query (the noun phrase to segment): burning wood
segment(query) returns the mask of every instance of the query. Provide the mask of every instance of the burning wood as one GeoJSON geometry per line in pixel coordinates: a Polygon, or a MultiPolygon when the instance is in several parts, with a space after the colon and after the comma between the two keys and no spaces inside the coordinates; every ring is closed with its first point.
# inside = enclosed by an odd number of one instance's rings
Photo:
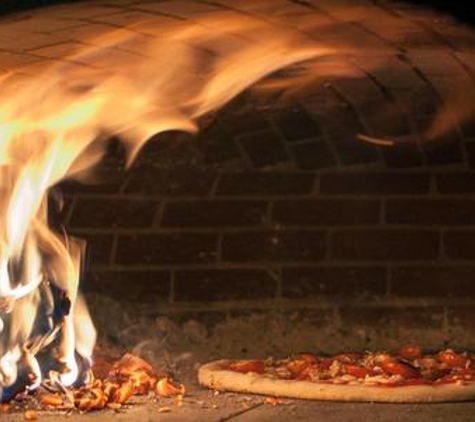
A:
{"type": "Polygon", "coordinates": [[[185,393],[185,386],[173,382],[169,374],[155,369],[144,360],[128,353],[113,364],[109,363],[105,357],[99,355],[97,364],[92,367],[94,376],[88,384],[78,387],[68,388],[61,392],[50,392],[46,389],[40,388],[30,396],[32,400],[27,400],[24,393],[20,393],[9,402],[1,405],[0,412],[6,413],[24,403],[29,407],[36,406],[27,410],[24,417],[29,421],[37,418],[36,409],[77,410],[81,413],[108,408],[116,410],[121,408],[125,404],[129,402],[132,397],[149,395],[158,399],[164,397],[175,398],[175,404],[180,405],[185,393]],[[104,368],[108,368],[107,373],[104,368]]]}

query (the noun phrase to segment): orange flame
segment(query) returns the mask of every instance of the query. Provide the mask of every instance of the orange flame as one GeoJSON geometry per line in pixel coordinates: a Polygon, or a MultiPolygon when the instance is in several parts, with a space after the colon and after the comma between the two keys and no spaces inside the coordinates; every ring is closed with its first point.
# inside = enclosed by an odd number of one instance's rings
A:
{"type": "Polygon", "coordinates": [[[3,196],[0,212],[0,375],[0,385],[7,386],[15,382],[20,361],[25,362],[33,376],[30,388],[36,388],[42,381],[42,371],[35,355],[37,351],[59,337],[59,353],[60,373],[50,373],[48,377],[66,386],[75,382],[79,374],[75,353],[87,360],[91,358],[96,336],[95,330],[84,301],[78,290],[83,243],[55,232],[48,226],[47,199],[50,188],[65,178],[85,179],[105,154],[105,135],[120,135],[127,150],[129,165],[144,143],[154,134],[168,130],[196,131],[196,118],[220,107],[242,91],[266,75],[285,66],[331,53],[329,49],[320,48],[291,33],[276,32],[275,27],[256,20],[215,15],[192,24],[162,28],[160,36],[156,38],[140,34],[141,27],[117,31],[89,41],[92,46],[70,57],[62,64],[51,68],[38,75],[20,78],[7,74],[0,78],[0,186],[3,196]],[[52,317],[58,305],[54,298],[59,292],[70,302],[71,310],[58,322],[52,317]],[[40,318],[46,321],[49,331],[39,334],[37,325],[40,318]],[[100,66],[105,60],[107,67],[100,66]]]}

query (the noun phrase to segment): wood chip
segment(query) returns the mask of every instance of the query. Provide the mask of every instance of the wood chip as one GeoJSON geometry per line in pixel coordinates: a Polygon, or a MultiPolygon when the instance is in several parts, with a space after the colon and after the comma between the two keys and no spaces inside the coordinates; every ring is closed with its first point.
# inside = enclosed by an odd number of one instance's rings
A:
{"type": "Polygon", "coordinates": [[[47,406],[51,406],[55,407],[63,405],[63,401],[62,397],[56,394],[43,394],[39,399],[39,401],[42,405],[47,406]]]}
{"type": "Polygon", "coordinates": [[[282,399],[275,397],[267,397],[264,401],[264,403],[270,405],[274,406],[283,404],[283,403],[282,399]]]}
{"type": "Polygon", "coordinates": [[[6,403],[2,404],[0,404],[0,413],[6,413],[10,411],[11,407],[11,405],[6,403]]]}
{"type": "Polygon", "coordinates": [[[24,416],[25,420],[30,421],[38,419],[38,415],[36,411],[32,410],[27,410],[24,414],[24,416]]]}

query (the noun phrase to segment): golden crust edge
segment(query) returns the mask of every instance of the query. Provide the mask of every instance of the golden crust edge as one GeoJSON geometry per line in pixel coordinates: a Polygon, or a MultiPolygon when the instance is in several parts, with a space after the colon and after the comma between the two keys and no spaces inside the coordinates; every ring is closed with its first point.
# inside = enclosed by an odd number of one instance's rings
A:
{"type": "Polygon", "coordinates": [[[202,365],[198,372],[198,380],[201,385],[215,390],[257,394],[271,396],[313,400],[336,401],[373,402],[402,403],[423,403],[469,401],[475,400],[475,383],[463,384],[446,384],[435,386],[418,385],[414,386],[390,387],[382,387],[367,385],[327,384],[304,381],[275,380],[264,378],[256,374],[243,374],[225,369],[231,360],[218,360],[202,365]]]}

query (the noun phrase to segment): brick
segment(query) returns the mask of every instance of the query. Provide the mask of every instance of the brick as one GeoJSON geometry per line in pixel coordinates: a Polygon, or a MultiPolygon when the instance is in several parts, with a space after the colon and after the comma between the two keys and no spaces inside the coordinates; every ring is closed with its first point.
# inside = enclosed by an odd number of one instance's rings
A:
{"type": "Polygon", "coordinates": [[[93,292],[103,294],[114,298],[118,300],[122,303],[127,302],[134,303],[142,306],[148,303],[156,306],[159,302],[165,302],[169,300],[171,287],[170,280],[170,274],[166,271],[145,270],[135,271],[113,270],[99,271],[95,270],[91,275],[91,279],[88,278],[85,287],[86,292],[93,292]]]}
{"type": "Polygon", "coordinates": [[[322,117],[325,134],[336,150],[340,162],[347,165],[373,162],[379,160],[379,155],[375,147],[357,139],[357,135],[365,131],[358,119],[353,109],[346,106],[330,107],[321,112],[325,114],[322,117]]]}
{"type": "Polygon", "coordinates": [[[410,116],[414,119],[418,119],[422,118],[427,119],[429,116],[431,121],[438,112],[439,112],[441,104],[441,100],[430,86],[428,85],[420,88],[408,91],[400,91],[396,93],[397,99],[401,102],[409,116],[410,116]]]}
{"type": "Polygon", "coordinates": [[[385,212],[386,222],[392,224],[407,224],[430,225],[471,225],[475,224],[475,201],[471,200],[423,199],[395,199],[386,201],[385,212]]]}
{"type": "Polygon", "coordinates": [[[456,260],[462,259],[468,259],[470,260],[475,258],[475,230],[471,229],[465,229],[460,231],[456,230],[445,232],[443,237],[444,249],[445,254],[448,258],[456,260]]]}
{"type": "Polygon", "coordinates": [[[224,235],[222,249],[223,261],[238,262],[282,262],[313,261],[322,259],[325,252],[325,240],[324,233],[320,231],[277,230],[279,231],[266,231],[243,233],[236,233],[224,235]]]}
{"type": "Polygon", "coordinates": [[[411,135],[412,132],[409,125],[406,117],[397,106],[395,103],[388,101],[385,97],[381,96],[382,97],[371,98],[358,105],[358,112],[361,113],[363,120],[366,124],[372,135],[388,138],[394,138],[411,135]]]}
{"type": "MultiPolygon", "coordinates": [[[[104,15],[91,18],[89,19],[95,22],[125,27],[129,25],[136,25],[141,22],[153,20],[157,21],[157,17],[152,14],[135,11],[127,11],[123,12],[104,15]]],[[[140,30],[137,31],[140,32],[140,30]]]]}
{"type": "Polygon", "coordinates": [[[249,133],[263,131],[271,131],[272,128],[269,122],[265,119],[263,115],[254,109],[249,109],[248,111],[236,113],[218,113],[218,118],[227,132],[234,136],[241,136],[249,133]]]}
{"type": "Polygon", "coordinates": [[[197,167],[195,163],[199,162],[200,154],[196,146],[197,138],[191,134],[185,132],[171,131],[154,134],[144,145],[135,159],[132,169],[140,169],[144,166],[151,166],[165,170],[182,169],[188,167],[197,167]]]}
{"type": "Polygon", "coordinates": [[[458,194],[475,193],[475,173],[469,172],[458,172],[454,173],[444,173],[435,175],[437,189],[440,193],[451,194],[458,194]]]}
{"type": "Polygon", "coordinates": [[[459,126],[461,131],[465,138],[468,137],[472,137],[472,139],[475,135],[475,119],[473,118],[469,118],[461,121],[461,123],[459,120],[459,126]]]}
{"type": "Polygon", "coordinates": [[[282,109],[273,114],[273,122],[287,141],[291,142],[317,138],[321,136],[321,131],[320,126],[314,119],[313,120],[303,108],[296,105],[291,108],[282,109]]]}
{"type": "Polygon", "coordinates": [[[83,194],[104,195],[104,196],[117,193],[119,192],[122,180],[117,179],[116,181],[110,180],[108,181],[106,180],[102,183],[87,184],[78,182],[73,180],[66,180],[59,183],[56,187],[63,195],[72,197],[79,194],[83,194]]]}
{"type": "Polygon", "coordinates": [[[93,267],[99,265],[106,265],[110,263],[113,244],[113,235],[97,234],[78,234],[77,237],[86,240],[87,244],[86,255],[86,263],[87,267],[93,267]]]}
{"type": "Polygon", "coordinates": [[[211,190],[216,178],[215,172],[211,170],[201,169],[195,169],[191,167],[185,167],[174,169],[166,169],[154,167],[153,165],[147,165],[132,170],[125,189],[125,193],[137,193],[147,195],[155,195],[175,197],[180,196],[203,196],[208,194],[211,190]]]}
{"type": "Polygon", "coordinates": [[[109,32],[114,28],[113,26],[104,24],[86,23],[83,22],[83,25],[59,30],[53,32],[54,36],[60,41],[73,41],[82,42],[86,39],[91,40],[96,39],[100,39],[100,37],[109,32]]]}
{"type": "MultiPolygon", "coordinates": [[[[395,57],[385,57],[384,62],[384,66],[378,68],[381,64],[381,57],[376,57],[374,60],[374,77],[387,88],[391,90],[411,90],[420,88],[424,83],[417,75],[411,67],[404,61],[395,57]]],[[[363,57],[361,64],[368,61],[368,57],[363,57]]],[[[366,66],[367,70],[372,71],[371,66],[366,66]]],[[[371,64],[371,58],[369,58],[371,64]]]]}
{"type": "Polygon", "coordinates": [[[175,274],[174,291],[176,301],[206,302],[221,301],[246,300],[257,300],[273,298],[276,296],[277,288],[277,283],[274,277],[265,270],[233,269],[214,269],[210,270],[177,271],[175,274]]]}
{"type": "Polygon", "coordinates": [[[162,225],[166,227],[190,227],[253,226],[263,225],[267,219],[267,203],[260,201],[246,201],[200,200],[198,201],[187,201],[171,202],[166,204],[162,221],[162,225]]]}
{"type": "Polygon", "coordinates": [[[312,297],[331,296],[340,297],[358,297],[382,295],[386,294],[386,272],[384,268],[380,267],[306,267],[302,268],[294,268],[284,269],[282,273],[282,296],[294,299],[304,299],[312,297]]]}
{"type": "MultiPolygon", "coordinates": [[[[42,13],[44,14],[36,14],[27,18],[16,21],[6,22],[7,21],[2,22],[2,29],[7,33],[30,31],[37,33],[51,33],[51,32],[74,27],[84,25],[84,21],[76,20],[71,17],[68,19],[63,19],[61,17],[53,17],[48,14],[42,13]]],[[[24,5],[21,5],[22,2],[18,0],[14,0],[11,2],[15,4],[16,7],[21,6],[25,7],[27,2],[30,8],[32,1],[26,0],[23,1],[24,5]]],[[[8,11],[8,5],[6,10],[4,4],[2,4],[2,8],[0,13],[8,11]]],[[[53,1],[60,3],[60,1],[53,0],[48,3],[53,3],[53,1]]],[[[36,3],[37,3],[42,0],[37,0],[36,3]]]]}
{"type": "Polygon", "coordinates": [[[340,316],[343,325],[354,327],[360,326],[369,327],[376,329],[386,329],[389,327],[402,327],[407,328],[430,329],[428,328],[442,329],[444,317],[444,312],[442,307],[427,306],[413,307],[402,307],[380,306],[369,307],[359,306],[349,306],[340,309],[340,316]]]}
{"type": "Polygon", "coordinates": [[[318,226],[335,225],[353,225],[377,223],[379,219],[380,207],[379,201],[367,200],[333,199],[323,199],[319,200],[308,200],[278,201],[274,203],[272,220],[277,223],[293,226],[297,226],[314,225],[318,226]]]}
{"type": "Polygon", "coordinates": [[[341,95],[355,107],[359,109],[359,106],[367,103],[369,99],[381,101],[386,101],[379,87],[365,75],[363,73],[359,74],[355,67],[355,78],[340,79],[332,81],[331,84],[341,95]],[[357,82],[355,82],[356,74],[357,76],[357,82]]]}
{"type": "Polygon", "coordinates": [[[390,270],[390,291],[392,295],[407,297],[422,298],[429,298],[466,297],[475,293],[475,267],[471,266],[438,266],[397,267],[390,270]]]}
{"type": "MultiPolygon", "coordinates": [[[[401,35],[400,39],[397,40],[398,46],[404,50],[415,51],[434,49],[440,48],[440,40],[437,39],[435,35],[428,31],[423,28],[421,31],[421,29],[409,32],[401,35]]],[[[419,60],[417,64],[421,64],[419,60]]]]}
{"type": "Polygon", "coordinates": [[[198,146],[203,155],[203,159],[206,164],[222,164],[230,161],[242,163],[242,167],[247,167],[247,164],[242,153],[238,147],[232,136],[219,125],[213,121],[213,124],[199,133],[196,140],[194,142],[198,146]]]}
{"type": "Polygon", "coordinates": [[[39,57],[35,57],[34,55],[5,52],[0,52],[0,69],[4,70],[8,70],[39,61],[40,59],[39,57]]]}
{"type": "Polygon", "coordinates": [[[420,50],[414,50],[408,54],[410,61],[425,74],[432,78],[440,76],[446,78],[452,78],[463,73],[462,68],[458,61],[453,57],[451,53],[439,48],[440,49],[420,50]]]}
{"type": "Polygon", "coordinates": [[[396,145],[382,150],[384,160],[386,164],[389,168],[399,168],[399,169],[420,167],[423,163],[422,155],[419,147],[415,144],[402,144],[400,145],[396,144],[396,145]]]}
{"type": "Polygon", "coordinates": [[[270,131],[264,131],[243,135],[236,139],[243,149],[253,166],[259,168],[289,161],[289,158],[282,142],[276,134],[270,131]]]}
{"type": "Polygon", "coordinates": [[[193,264],[214,262],[216,258],[217,239],[215,235],[209,234],[173,234],[165,233],[163,234],[123,235],[119,236],[116,257],[116,263],[122,265],[136,265],[189,264],[193,264]]]}
{"type": "Polygon", "coordinates": [[[422,142],[422,148],[428,164],[433,165],[446,165],[460,163],[464,160],[462,149],[462,143],[459,137],[456,133],[449,133],[442,138],[434,141],[426,142],[422,142]]]}
{"type": "Polygon", "coordinates": [[[467,154],[468,163],[471,169],[475,168],[475,142],[470,141],[466,141],[468,142],[465,142],[465,146],[467,154]]]}
{"type": "Polygon", "coordinates": [[[247,196],[286,195],[306,195],[312,193],[315,177],[313,174],[296,172],[267,172],[248,171],[244,172],[230,172],[222,174],[219,180],[216,191],[217,195],[230,196],[249,195],[247,196]]]}
{"type": "Polygon", "coordinates": [[[293,145],[291,148],[295,161],[299,169],[304,170],[322,169],[335,166],[336,162],[334,155],[325,141],[322,139],[317,141],[301,143],[297,145],[293,145]]]}
{"type": "Polygon", "coordinates": [[[325,195],[339,195],[343,194],[350,195],[404,195],[413,194],[415,195],[428,193],[430,184],[430,175],[427,173],[412,173],[368,172],[336,172],[321,175],[321,193],[325,195]]]}
{"type": "Polygon", "coordinates": [[[191,15],[215,11],[217,10],[214,6],[206,4],[199,3],[192,1],[176,1],[172,2],[157,2],[147,3],[136,5],[137,9],[149,12],[153,12],[161,14],[177,16],[182,17],[188,17],[191,15]]]}
{"type": "Polygon", "coordinates": [[[84,199],[78,199],[74,207],[72,215],[69,222],[69,226],[73,228],[102,228],[106,229],[119,228],[137,228],[150,227],[156,212],[157,203],[153,201],[142,200],[117,199],[104,197],[105,198],[84,199]]]}
{"type": "Polygon", "coordinates": [[[84,48],[84,44],[73,42],[63,42],[65,43],[56,44],[47,46],[32,50],[29,52],[38,56],[49,58],[57,58],[59,59],[64,57],[75,53],[80,51],[84,48]]]}
{"type": "Polygon", "coordinates": [[[357,260],[389,260],[393,261],[404,260],[426,260],[437,259],[439,252],[439,236],[437,231],[401,229],[396,230],[386,229],[375,229],[369,230],[359,229],[337,230],[332,237],[333,256],[338,259],[357,260]]]}

